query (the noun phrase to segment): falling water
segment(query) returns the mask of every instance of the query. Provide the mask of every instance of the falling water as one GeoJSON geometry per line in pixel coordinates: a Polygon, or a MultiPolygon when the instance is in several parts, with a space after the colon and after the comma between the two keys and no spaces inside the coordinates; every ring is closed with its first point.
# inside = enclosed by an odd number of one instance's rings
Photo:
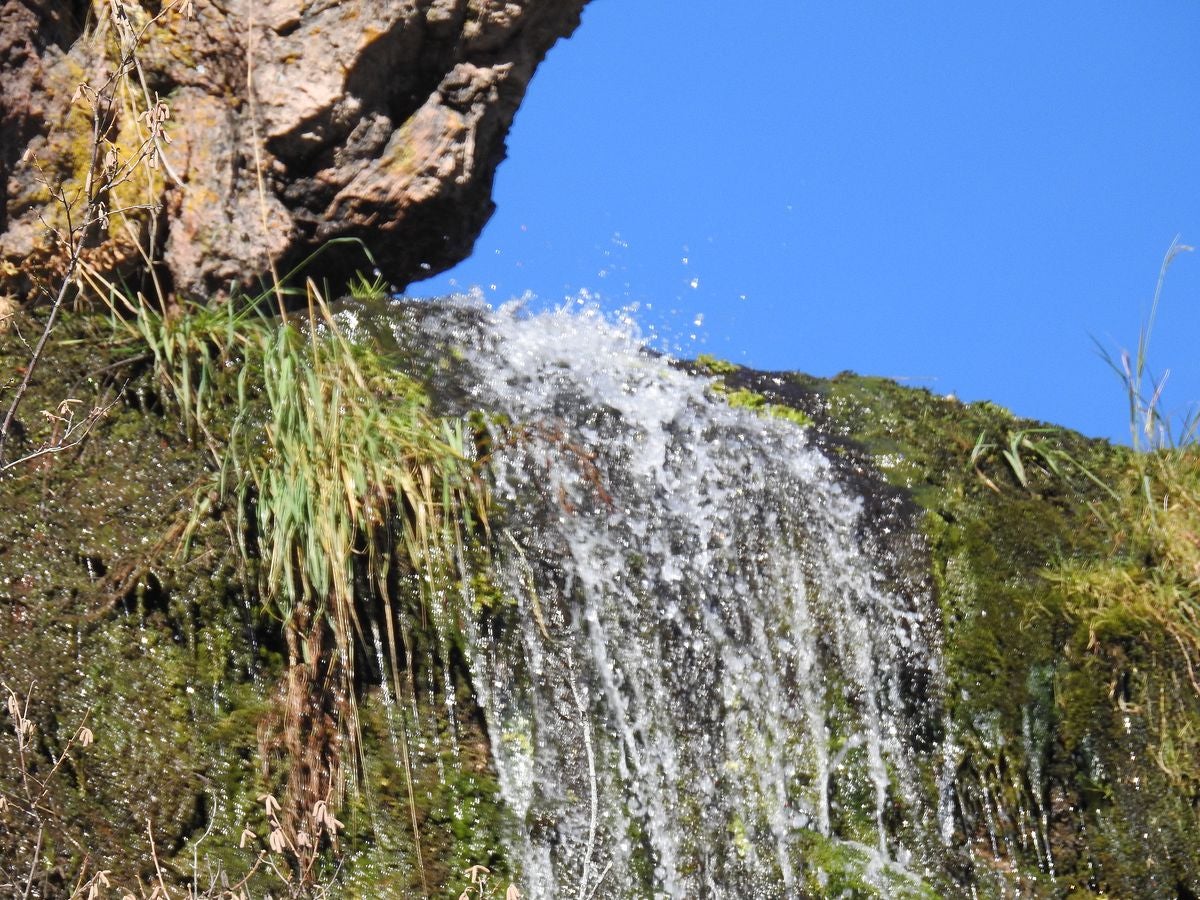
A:
{"type": "Polygon", "coordinates": [[[470,636],[476,692],[484,709],[503,795],[519,826],[511,850],[528,897],[644,896],[749,898],[806,895],[839,867],[889,896],[936,867],[936,741],[940,680],[933,608],[929,595],[895,592],[860,501],[802,427],[729,407],[708,380],[687,373],[643,349],[629,325],[615,326],[596,313],[524,315],[456,307],[421,313],[429,342],[455,332],[464,373],[454,378],[459,410],[483,410],[491,432],[489,470],[498,507],[494,580],[510,602],[470,636]]]}

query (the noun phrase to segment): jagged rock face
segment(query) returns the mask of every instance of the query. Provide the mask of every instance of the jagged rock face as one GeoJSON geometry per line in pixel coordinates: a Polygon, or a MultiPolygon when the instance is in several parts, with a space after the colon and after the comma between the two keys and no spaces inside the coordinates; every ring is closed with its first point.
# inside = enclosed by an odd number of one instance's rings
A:
{"type": "MultiPolygon", "coordinates": [[[[137,53],[141,71],[129,74],[130,98],[119,97],[112,139],[128,159],[139,142],[140,114],[157,94],[170,105],[160,167],[121,186],[106,206],[144,206],[120,221],[113,215],[106,238],[88,251],[87,266],[106,277],[136,278],[150,252],[162,283],[181,294],[207,298],[233,283],[252,286],[274,265],[281,273],[335,237],[359,237],[367,244],[383,274],[399,287],[465,258],[492,211],[491,190],[496,168],[505,155],[505,137],[535,68],[556,40],[574,31],[586,0],[348,0],[237,2],[227,0],[120,6],[142,36],[137,53]]],[[[4,203],[0,215],[0,292],[28,296],[62,270],[62,255],[45,227],[63,219],[50,188],[83,183],[90,157],[91,120],[73,94],[81,81],[97,89],[112,72],[120,38],[108,0],[69,5],[42,0],[0,0],[0,178],[4,203]]],[[[320,273],[334,278],[366,264],[360,248],[344,242],[329,246],[321,257],[320,273]]]]}

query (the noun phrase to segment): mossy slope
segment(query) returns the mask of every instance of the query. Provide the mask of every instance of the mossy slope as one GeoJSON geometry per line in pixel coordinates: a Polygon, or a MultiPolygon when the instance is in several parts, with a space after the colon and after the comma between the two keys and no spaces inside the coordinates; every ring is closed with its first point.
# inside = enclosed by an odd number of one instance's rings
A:
{"type": "MultiPolygon", "coordinates": [[[[1179,740],[1200,728],[1200,708],[1176,649],[1137,618],[1111,615],[1095,630],[1058,572],[1065,562],[1140,565],[1112,545],[1112,529],[1098,512],[1128,481],[1129,451],[1022,420],[991,404],[965,404],[883,380],[844,375],[827,380],[720,366],[719,374],[730,397],[770,413],[789,408],[853,483],[896,499],[892,506],[868,497],[868,511],[891,522],[919,522],[930,552],[930,571],[909,574],[935,586],[942,614],[947,734],[952,752],[955,866],[938,889],[974,882],[983,896],[1005,896],[1017,884],[1025,897],[1200,895],[1195,744],[1179,740]]],[[[97,740],[56,773],[47,797],[40,883],[62,889],[84,865],[147,881],[154,873],[146,822],[167,878],[179,882],[193,875],[193,855],[233,874],[248,871],[267,831],[258,795],[275,787],[262,777],[258,727],[276,701],[284,650],[244,571],[230,517],[204,490],[212,481],[211,456],[201,442],[191,443],[153,382],[148,356],[105,320],[77,318],[64,323],[21,414],[27,432],[16,448],[34,449],[52,431],[65,399],[81,400],[76,410],[116,402],[79,447],[25,464],[0,480],[0,679],[30,700],[39,771],[46,774],[84,717],[97,740]],[[197,504],[214,504],[183,552],[181,535],[197,504]],[[246,826],[257,832],[250,848],[237,847],[246,826]]],[[[418,895],[422,878],[412,846],[405,776],[390,746],[398,730],[412,737],[414,786],[426,884],[462,888],[460,869],[476,863],[505,868],[498,851],[503,823],[483,732],[461,668],[430,634],[415,646],[420,719],[387,706],[368,665],[360,704],[368,789],[345,809],[347,863],[338,876],[348,894],[418,895]]],[[[11,807],[1,814],[0,858],[30,860],[37,829],[11,807]]],[[[15,803],[22,795],[11,727],[0,738],[0,790],[15,803]]],[[[19,372],[28,348],[11,332],[0,337],[0,373],[19,372]]]]}
{"type": "MultiPolygon", "coordinates": [[[[0,477],[0,680],[20,696],[37,728],[26,767],[44,779],[83,723],[95,734],[91,747],[74,746],[37,801],[43,827],[34,894],[66,896],[81,877],[109,869],[114,886],[156,881],[155,856],[168,886],[226,877],[231,885],[254,869],[269,830],[260,796],[279,788],[274,774],[264,775],[263,723],[278,715],[286,648],[245,564],[233,516],[214,490],[214,460],[203,439],[188,440],[179,415],[154,380],[150,355],[125,330],[102,318],[70,317],[58,327],[20,416],[23,429],[10,445],[10,459],[34,450],[52,436],[63,400],[73,399],[76,422],[93,406],[113,405],[78,446],[22,464],[0,477]]],[[[336,881],[351,896],[412,896],[464,887],[463,869],[477,863],[505,870],[499,851],[500,813],[480,718],[473,711],[462,661],[444,660],[436,641],[415,642],[416,701],[386,705],[377,667],[366,661],[359,704],[365,769],[339,816],[344,823],[340,866],[316,873],[318,882],[336,881]],[[393,748],[398,734],[410,741],[413,788],[424,872],[416,861],[405,773],[393,748]]],[[[10,802],[0,812],[0,894],[10,880],[21,890],[39,841],[38,823],[28,812],[15,736],[7,717],[0,729],[0,794],[10,802]]],[[[20,372],[29,355],[20,333],[35,333],[39,323],[19,319],[17,332],[0,335],[0,373],[20,372]]],[[[237,368],[231,367],[226,383],[214,385],[209,430],[222,430],[221,417],[234,415],[237,368]]],[[[279,876],[260,864],[248,885],[255,895],[281,889],[279,876]]]]}
{"type": "Polygon", "coordinates": [[[920,505],[943,619],[948,740],[955,751],[954,844],[962,850],[962,878],[977,883],[983,895],[1005,896],[1017,885],[1025,897],[1185,897],[1200,894],[1195,744],[1180,739],[1200,730],[1200,697],[1192,690],[1185,660],[1166,636],[1136,616],[1109,615],[1097,629],[1071,581],[1058,573],[1077,565],[1119,569],[1145,564],[1124,554],[1114,542],[1111,493],[1138,489],[1128,476],[1135,467],[1132,451],[1025,419],[989,403],[968,404],[882,379],[843,374],[829,380],[788,373],[764,373],[726,366],[714,371],[728,393],[749,392],[799,410],[813,421],[818,442],[849,468],[875,468],[920,505]],[[1166,711],[1180,720],[1163,723],[1166,711]]]}

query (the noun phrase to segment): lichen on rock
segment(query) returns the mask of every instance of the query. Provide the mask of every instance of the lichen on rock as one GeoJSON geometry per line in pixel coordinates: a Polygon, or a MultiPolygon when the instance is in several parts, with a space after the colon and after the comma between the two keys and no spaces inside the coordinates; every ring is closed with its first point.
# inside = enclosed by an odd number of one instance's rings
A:
{"type": "MultiPolygon", "coordinates": [[[[0,277],[0,292],[28,298],[61,275],[61,251],[43,224],[60,214],[48,190],[66,183],[82,184],[91,161],[91,115],[81,115],[77,85],[102,88],[123,48],[108,17],[119,8],[138,36],[136,71],[124,71],[111,118],[120,131],[137,134],[137,121],[161,99],[170,109],[157,177],[127,187],[119,204],[138,227],[110,229],[106,251],[87,260],[97,276],[134,283],[151,260],[173,293],[201,300],[269,278],[272,265],[283,272],[335,238],[356,237],[365,243],[383,274],[398,287],[464,259],[493,209],[491,190],[495,171],[505,154],[505,137],[534,70],[554,42],[575,30],[585,0],[366,2],[296,4],[279,0],[244,8],[217,2],[150,4],[77,3],[70,8],[5,0],[0,6],[0,77],[7,86],[0,105],[0,183],[5,184],[0,222],[0,256],[19,268],[0,277]]],[[[337,281],[361,266],[362,253],[334,243],[322,257],[323,272],[337,281]]]]}

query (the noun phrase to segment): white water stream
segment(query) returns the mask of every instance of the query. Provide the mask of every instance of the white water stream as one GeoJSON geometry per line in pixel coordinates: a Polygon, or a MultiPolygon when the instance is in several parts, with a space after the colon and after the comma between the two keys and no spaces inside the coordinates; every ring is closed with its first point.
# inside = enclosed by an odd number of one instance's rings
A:
{"type": "Polygon", "coordinates": [[[460,380],[464,406],[489,412],[494,443],[488,465],[499,508],[495,578],[513,603],[471,638],[475,687],[486,716],[503,796],[519,824],[510,848],[527,898],[806,896],[825,876],[823,859],[855,860],[860,879],[888,896],[935,866],[928,836],[936,832],[935,751],[915,737],[940,717],[938,647],[927,645],[929,596],[900,596],[887,588],[876,549],[864,549],[863,503],[841,484],[833,465],[798,425],[730,407],[713,392],[710,379],[691,376],[644,350],[629,327],[610,324],[597,314],[519,315],[475,309],[464,318],[435,319],[425,326],[443,342],[454,321],[468,321],[457,338],[468,374],[460,380]]]}

